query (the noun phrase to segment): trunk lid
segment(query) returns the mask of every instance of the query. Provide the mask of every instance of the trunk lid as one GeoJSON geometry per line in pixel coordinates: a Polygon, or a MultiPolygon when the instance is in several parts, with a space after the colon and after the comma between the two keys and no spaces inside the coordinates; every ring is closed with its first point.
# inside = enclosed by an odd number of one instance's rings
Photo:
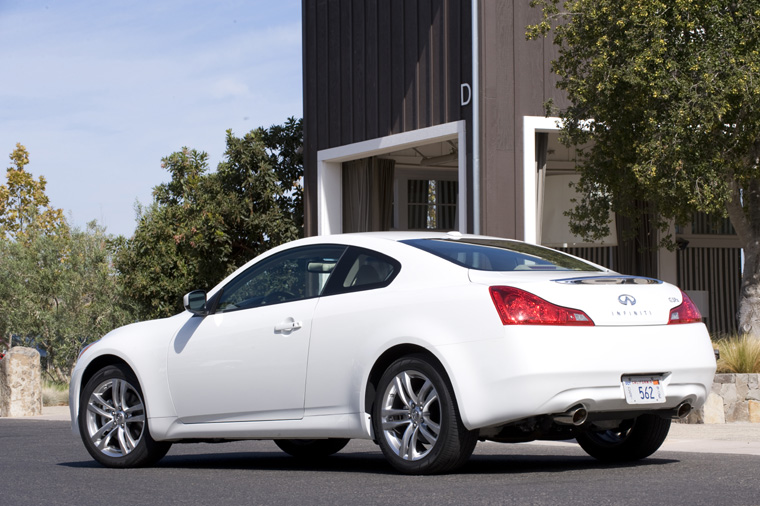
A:
{"type": "Polygon", "coordinates": [[[591,318],[596,326],[665,325],[669,320],[670,310],[682,303],[682,293],[677,287],[651,278],[621,275],[612,273],[601,274],[597,272],[582,273],[574,272],[501,272],[470,270],[469,274],[471,282],[491,286],[510,286],[522,289],[534,294],[554,304],[583,311],[591,318]]]}

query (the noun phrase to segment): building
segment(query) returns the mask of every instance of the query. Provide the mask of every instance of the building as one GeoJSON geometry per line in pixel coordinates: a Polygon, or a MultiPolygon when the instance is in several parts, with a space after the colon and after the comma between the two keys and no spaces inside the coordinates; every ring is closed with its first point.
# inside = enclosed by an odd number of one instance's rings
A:
{"type": "Polygon", "coordinates": [[[514,238],[556,247],[625,273],[657,277],[677,284],[692,294],[714,332],[735,331],[741,266],[738,242],[730,227],[698,217],[691,226],[674,232],[683,248],[677,252],[655,251],[656,232],[643,225],[630,240],[617,233],[631,225],[617,217],[610,237],[599,243],[585,243],[570,234],[563,213],[571,204],[568,183],[575,178],[575,151],[559,143],[557,119],[544,117],[544,103],[551,98],[558,107],[567,103],[549,66],[557,51],[550,40],[526,41],[526,26],[538,21],[541,13],[526,1],[498,0],[303,0],[305,223],[307,235],[373,230],[442,229],[514,238]]]}

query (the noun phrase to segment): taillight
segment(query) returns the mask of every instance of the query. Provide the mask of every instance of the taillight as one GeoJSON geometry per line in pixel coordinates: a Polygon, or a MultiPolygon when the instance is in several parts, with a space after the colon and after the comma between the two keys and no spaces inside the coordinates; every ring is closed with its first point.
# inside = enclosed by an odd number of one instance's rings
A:
{"type": "Polygon", "coordinates": [[[670,312],[668,324],[696,323],[702,321],[701,315],[697,307],[685,292],[681,291],[682,297],[682,303],[678,306],[670,310],[670,312]]]}
{"type": "Polygon", "coordinates": [[[503,324],[550,325],[594,326],[593,321],[582,311],[555,305],[533,294],[517,288],[504,286],[491,286],[489,290],[492,298],[503,324]]]}

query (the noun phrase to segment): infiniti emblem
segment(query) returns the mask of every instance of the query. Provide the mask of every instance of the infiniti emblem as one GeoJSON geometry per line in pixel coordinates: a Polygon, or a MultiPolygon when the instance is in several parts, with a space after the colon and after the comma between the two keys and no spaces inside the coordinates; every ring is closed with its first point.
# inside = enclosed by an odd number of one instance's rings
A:
{"type": "Polygon", "coordinates": [[[636,300],[633,296],[625,294],[623,294],[618,297],[619,304],[620,303],[624,305],[630,305],[632,306],[636,304],[636,300]]]}

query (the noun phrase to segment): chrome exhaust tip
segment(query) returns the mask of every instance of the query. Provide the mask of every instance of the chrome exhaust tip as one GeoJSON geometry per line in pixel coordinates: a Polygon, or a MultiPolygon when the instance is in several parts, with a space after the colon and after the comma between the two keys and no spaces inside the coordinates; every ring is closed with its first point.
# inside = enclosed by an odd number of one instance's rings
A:
{"type": "Polygon", "coordinates": [[[691,412],[693,408],[691,404],[685,401],[680,404],[676,409],[675,414],[675,418],[682,419],[688,416],[691,412]]]}
{"type": "Polygon", "coordinates": [[[552,416],[553,422],[563,425],[568,425],[579,426],[586,422],[588,415],[588,411],[584,404],[580,404],[571,408],[567,412],[552,416]]]}

